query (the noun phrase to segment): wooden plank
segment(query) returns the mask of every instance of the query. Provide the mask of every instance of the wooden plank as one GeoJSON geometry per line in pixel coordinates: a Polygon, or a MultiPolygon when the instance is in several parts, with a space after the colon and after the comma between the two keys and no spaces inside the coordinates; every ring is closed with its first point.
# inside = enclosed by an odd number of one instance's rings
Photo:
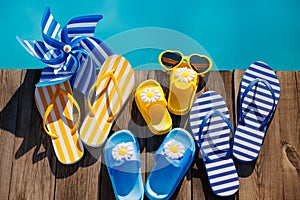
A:
{"type": "MultiPolygon", "coordinates": [[[[192,198],[192,183],[191,170],[189,169],[181,182],[177,188],[177,189],[172,197],[174,199],[183,199],[187,200],[192,198]]],[[[155,71],[155,79],[159,81],[162,86],[166,95],[166,98],[168,102],[169,87],[170,83],[170,76],[168,73],[161,71],[155,71]]],[[[188,121],[189,114],[183,115],[181,116],[175,115],[171,113],[173,128],[175,128],[179,127],[185,129],[187,125],[188,121]]],[[[161,144],[160,140],[157,140],[158,144],[161,144]]]]}
{"type": "MultiPolygon", "coordinates": [[[[99,190],[100,174],[101,164],[96,156],[94,152],[92,153],[85,149],[85,154],[83,158],[77,163],[72,165],[64,165],[58,162],[57,165],[56,180],[55,195],[55,199],[79,199],[77,200],[86,199],[97,199],[99,195],[99,190]]],[[[101,151],[102,149],[98,148],[97,150],[94,149],[94,151],[101,151]]]]}
{"type": "Polygon", "coordinates": [[[18,111],[17,116],[15,137],[14,144],[14,153],[15,159],[13,162],[10,187],[10,194],[9,199],[54,199],[54,193],[55,177],[54,177],[56,161],[54,156],[49,147],[51,142],[42,130],[41,123],[41,118],[35,106],[34,95],[35,84],[38,80],[40,75],[40,71],[32,70],[24,71],[23,70],[21,79],[22,83],[19,89],[18,111]]]}
{"type": "MultiPolygon", "coordinates": [[[[154,135],[146,126],[147,126],[143,119],[144,126],[145,124],[146,130],[147,139],[146,150],[147,154],[146,161],[146,178],[145,183],[147,179],[153,168],[155,163],[154,159],[154,155],[156,151],[157,150],[164,139],[165,137],[165,135],[154,135]]],[[[168,85],[166,85],[166,81],[162,80],[158,80],[156,76],[156,72],[154,71],[149,71],[148,73],[148,77],[144,80],[147,80],[152,79],[158,81],[161,85],[165,94],[166,100],[167,98],[167,94],[166,96],[168,89],[168,85]]]]}
{"type": "MultiPolygon", "coordinates": [[[[206,197],[206,191],[209,191],[209,185],[207,177],[203,163],[202,159],[199,158],[199,154],[198,147],[195,155],[194,162],[191,168],[192,181],[191,185],[192,199],[205,199],[206,197]]],[[[214,77],[214,73],[210,72],[210,73],[205,76],[206,77],[200,78],[200,79],[195,99],[206,91],[208,90],[208,83],[210,79],[210,77],[214,77]]],[[[187,130],[191,133],[190,125],[188,120],[187,126],[187,130]]]]}
{"type": "Polygon", "coordinates": [[[4,70],[0,70],[0,88],[1,92],[0,105],[0,175],[1,179],[0,184],[0,199],[5,200],[9,198],[11,175],[12,163],[14,159],[14,139],[16,131],[18,105],[19,95],[19,91],[21,76],[22,71],[4,70]]]}
{"type": "MultiPolygon", "coordinates": [[[[50,139],[45,133],[40,125],[42,121],[34,102],[34,85],[38,80],[40,72],[35,70],[20,71],[0,70],[0,77],[1,88],[0,109],[0,199],[115,199],[108,174],[101,155],[102,148],[86,150],[84,158],[76,164],[69,166],[61,165],[55,157],[50,139]]],[[[300,72],[277,72],[281,85],[281,97],[274,116],[268,130],[259,158],[255,163],[243,164],[236,162],[239,175],[240,187],[238,194],[227,199],[294,199],[300,195],[299,181],[300,177],[300,72]]],[[[153,157],[155,150],[159,147],[165,136],[154,136],[147,127],[134,102],[133,93],[114,126],[112,132],[122,129],[128,129],[137,135],[141,147],[143,179],[144,183],[154,164],[153,157]]],[[[213,194],[210,188],[204,166],[201,159],[196,158],[193,167],[189,171],[171,199],[220,199],[213,194]]],[[[233,125],[237,119],[233,114],[237,106],[235,104],[240,81],[244,72],[239,70],[234,72],[229,71],[223,72],[211,72],[206,86],[196,94],[199,95],[205,91],[214,90],[220,93],[224,97],[230,112],[233,125]]],[[[162,85],[167,97],[169,84],[169,75],[159,71],[135,71],[136,87],[144,80],[152,78],[158,80],[162,85]]],[[[174,127],[182,127],[189,130],[188,116],[179,117],[172,115],[174,127]]]]}
{"type": "Polygon", "coordinates": [[[149,137],[150,131],[149,131],[143,118],[137,107],[136,103],[134,99],[134,94],[136,89],[143,81],[147,80],[149,76],[149,72],[147,71],[135,71],[135,87],[133,91],[132,97],[130,98],[129,109],[131,112],[129,116],[124,117],[122,118],[126,118],[130,119],[129,123],[128,124],[128,129],[132,131],[137,137],[139,142],[141,153],[141,158],[142,166],[141,170],[144,184],[146,181],[146,173],[148,169],[147,168],[147,138],[149,137]]]}
{"type": "MultiPolygon", "coordinates": [[[[281,85],[281,96],[274,116],[269,127],[259,156],[256,162],[248,164],[244,164],[237,162],[237,166],[240,177],[240,182],[239,199],[293,199],[300,194],[298,184],[300,179],[299,178],[299,157],[299,126],[295,124],[295,120],[299,120],[299,89],[297,86],[297,78],[299,78],[299,72],[277,72],[281,85]],[[293,159],[288,159],[290,155],[293,159]]],[[[244,71],[237,71],[234,73],[235,89],[236,97],[237,95],[240,81],[243,75],[244,71]]]]}
{"type": "Polygon", "coordinates": [[[192,199],[192,178],[191,169],[189,169],[186,173],[181,182],[177,188],[174,195],[173,194],[173,199],[182,200],[187,200],[192,199]]]}
{"type": "MultiPolygon", "coordinates": [[[[233,81],[232,80],[232,71],[221,71],[223,72],[215,71],[211,71],[208,77],[205,78],[206,86],[196,94],[199,96],[203,93],[207,91],[215,91],[219,93],[224,99],[226,103],[229,110],[231,123],[234,127],[234,115],[233,117],[234,106],[232,86],[233,81]]],[[[203,160],[198,158],[198,156],[196,156],[194,165],[192,169],[192,193],[193,199],[220,199],[218,196],[214,195],[210,187],[209,183],[203,162],[203,160]]],[[[235,199],[237,195],[233,195],[235,196],[228,197],[228,199],[235,199]]]]}
{"type": "MultiPolygon", "coordinates": [[[[135,86],[130,97],[124,106],[117,120],[112,129],[112,133],[119,130],[126,129],[130,130],[134,134],[137,136],[139,142],[141,153],[141,157],[142,167],[141,169],[142,173],[143,181],[145,181],[145,176],[144,172],[146,171],[146,139],[148,133],[141,115],[139,112],[134,99],[134,93],[137,86],[142,82],[147,79],[148,73],[147,71],[134,71],[135,81],[135,86]]],[[[114,199],[114,195],[110,179],[103,158],[102,159],[101,177],[100,184],[100,199],[106,200],[107,199],[114,199]]]]}
{"type": "Polygon", "coordinates": [[[115,199],[115,197],[111,182],[109,177],[108,173],[104,160],[103,156],[102,155],[101,163],[102,163],[101,167],[100,178],[99,192],[99,196],[101,200],[106,200],[115,199]]]}
{"type": "Polygon", "coordinates": [[[147,71],[137,70],[139,71],[135,71],[135,86],[133,90],[133,92],[129,100],[128,107],[125,107],[129,110],[127,111],[122,113],[122,119],[126,119],[127,121],[123,124],[127,124],[127,128],[134,134],[137,136],[139,142],[141,154],[141,158],[142,166],[141,170],[143,174],[143,180],[145,183],[146,179],[146,161],[147,155],[146,148],[147,138],[149,134],[149,132],[148,128],[147,128],[142,116],[138,109],[134,98],[134,94],[136,89],[143,81],[147,80],[148,76],[149,76],[149,72],[147,71]],[[126,115],[123,114],[125,113],[126,115]]]}
{"type": "MultiPolygon", "coordinates": [[[[271,178],[270,182],[271,186],[271,191],[268,187],[266,192],[272,197],[276,197],[276,189],[282,188],[282,192],[278,194],[282,193],[282,199],[294,199],[300,197],[300,189],[299,185],[300,181],[300,72],[278,72],[277,74],[281,84],[281,95],[276,113],[276,128],[272,130],[279,132],[280,142],[276,148],[281,154],[277,155],[279,156],[270,153],[274,158],[276,160],[271,163],[278,162],[278,168],[274,168],[274,172],[275,176],[271,178]],[[277,188],[273,186],[276,184],[277,188]],[[279,176],[280,176],[281,174],[281,180],[279,176]]],[[[273,150],[275,146],[269,148],[273,150]]],[[[270,135],[273,134],[270,130],[270,135]]]]}
{"type": "MultiPolygon", "coordinates": [[[[254,173],[255,163],[251,163],[245,164],[237,162],[236,163],[237,170],[238,172],[240,185],[239,192],[239,198],[244,199],[259,199],[260,195],[259,196],[260,183],[257,182],[257,175],[258,170],[254,173]],[[248,194],[253,194],[251,195],[248,194]]],[[[235,72],[234,70],[234,92],[235,102],[238,102],[237,101],[237,98],[240,84],[244,71],[240,70],[236,70],[235,72]]],[[[236,104],[235,111],[235,122],[237,119],[237,103],[236,104]]],[[[256,165],[257,169],[260,169],[261,169],[260,161],[259,160],[257,167],[256,165]]]]}
{"type": "MultiPolygon", "coordinates": [[[[101,159],[102,148],[94,148],[85,146],[83,158],[78,162],[72,165],[64,165],[57,161],[56,176],[55,199],[96,199],[99,197],[100,189],[99,183],[100,184],[101,159]]],[[[76,100],[80,106],[81,112],[81,122],[83,122],[85,116],[88,111],[87,104],[85,100],[84,95],[78,91],[74,90],[73,95],[76,100]]],[[[75,113],[75,117],[77,117],[77,113],[75,113]]]]}
{"type": "MultiPolygon", "coordinates": [[[[234,95],[233,90],[233,71],[211,71],[205,87],[202,92],[211,91],[215,91],[219,93],[224,99],[226,103],[229,110],[231,123],[233,125],[235,125],[234,114],[234,103],[233,99],[234,95]]],[[[198,95],[202,94],[201,91],[198,95]]]]}

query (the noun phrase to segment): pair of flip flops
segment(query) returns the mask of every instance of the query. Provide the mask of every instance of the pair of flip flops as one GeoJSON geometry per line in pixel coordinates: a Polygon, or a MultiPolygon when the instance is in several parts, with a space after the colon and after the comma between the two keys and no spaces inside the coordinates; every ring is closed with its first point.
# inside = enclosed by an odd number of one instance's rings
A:
{"type": "Polygon", "coordinates": [[[80,120],[80,109],[78,104],[72,96],[72,89],[69,81],[50,86],[37,87],[35,93],[35,98],[38,109],[43,119],[43,125],[46,132],[51,138],[55,153],[59,161],[64,164],[71,164],[80,160],[84,153],[82,142],[93,147],[99,147],[104,143],[111,129],[112,123],[116,118],[122,107],[127,100],[134,87],[134,75],[132,67],[124,57],[117,55],[111,55],[106,59],[101,68],[96,81],[90,90],[90,96],[95,89],[95,98],[92,104],[89,96],[88,98],[89,112],[83,122],[78,133],[78,129],[80,120]],[[73,105],[77,108],[79,115],[77,120],[74,124],[73,111],[73,105]]]}
{"type": "Polygon", "coordinates": [[[193,133],[206,169],[211,188],[216,195],[221,196],[228,196],[233,194],[238,190],[239,186],[238,175],[232,158],[232,154],[238,160],[242,162],[250,162],[256,159],[260,151],[267,128],[273,115],[280,96],[280,85],[277,77],[274,71],[266,64],[262,62],[255,62],[247,69],[242,79],[238,98],[240,107],[239,114],[239,118],[236,130],[235,132],[230,123],[229,112],[224,100],[217,92],[211,91],[205,93],[198,97],[194,103],[190,113],[190,124],[193,133]],[[230,143],[230,131],[233,135],[233,139],[230,143]]]}
{"type": "Polygon", "coordinates": [[[141,175],[141,170],[140,151],[138,142],[135,136],[129,131],[124,130],[116,132],[108,139],[104,149],[104,156],[107,168],[112,184],[116,199],[144,199],[144,191],[150,199],[167,199],[171,197],[186,172],[192,163],[195,152],[195,145],[193,137],[186,131],[177,127],[171,131],[166,137],[157,151],[154,156],[155,164],[145,184],[144,188],[141,175]]]}

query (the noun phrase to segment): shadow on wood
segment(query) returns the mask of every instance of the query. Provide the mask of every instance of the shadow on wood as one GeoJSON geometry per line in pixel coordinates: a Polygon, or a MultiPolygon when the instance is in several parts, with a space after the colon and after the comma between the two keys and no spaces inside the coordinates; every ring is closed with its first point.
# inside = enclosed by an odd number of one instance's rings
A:
{"type": "MultiPolygon", "coordinates": [[[[46,151],[40,152],[41,145],[47,147],[51,146],[49,137],[44,137],[45,133],[43,133],[41,125],[42,121],[37,109],[35,105],[34,95],[35,83],[37,83],[39,78],[40,70],[27,70],[24,79],[23,83],[21,85],[0,113],[0,121],[2,122],[0,128],[8,131],[17,137],[23,138],[22,144],[16,152],[15,155],[15,159],[20,158],[33,148],[36,147],[32,158],[32,163],[35,163],[47,157],[48,157],[49,161],[53,160],[50,152],[46,151]]],[[[55,173],[55,169],[52,169],[53,173],[55,173]]]]}
{"type": "Polygon", "coordinates": [[[21,144],[14,155],[15,159],[19,159],[34,148],[34,151],[32,157],[32,165],[42,160],[47,158],[53,174],[58,178],[64,178],[75,173],[79,167],[85,167],[91,165],[97,161],[87,152],[86,153],[85,158],[75,165],[67,166],[59,163],[55,156],[50,137],[45,132],[42,127],[42,118],[39,113],[36,106],[34,97],[35,85],[39,79],[41,71],[39,70],[27,70],[21,85],[8,102],[0,112],[0,128],[9,132],[17,138],[24,138],[21,144]]]}

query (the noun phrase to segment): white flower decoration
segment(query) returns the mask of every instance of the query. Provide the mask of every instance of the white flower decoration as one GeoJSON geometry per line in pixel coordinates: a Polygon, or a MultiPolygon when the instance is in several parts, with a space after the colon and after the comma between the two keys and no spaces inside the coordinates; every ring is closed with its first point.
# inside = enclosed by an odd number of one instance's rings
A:
{"type": "Polygon", "coordinates": [[[117,161],[121,161],[123,159],[127,160],[131,158],[134,154],[134,149],[132,145],[132,143],[128,142],[123,142],[115,146],[112,150],[112,154],[113,158],[117,161]]]}
{"type": "Polygon", "coordinates": [[[161,98],[161,96],[160,92],[157,88],[151,87],[153,88],[146,88],[141,92],[140,97],[145,103],[148,103],[155,102],[161,98]]]}
{"type": "Polygon", "coordinates": [[[196,75],[194,71],[193,70],[186,67],[182,67],[184,68],[179,68],[176,72],[175,74],[179,81],[181,82],[185,82],[187,83],[192,81],[192,79],[193,81],[196,75]]]}
{"type": "Polygon", "coordinates": [[[183,144],[177,141],[172,139],[172,140],[169,141],[165,143],[164,148],[164,154],[167,156],[172,159],[177,159],[181,158],[184,154],[185,150],[185,148],[183,144]]]}

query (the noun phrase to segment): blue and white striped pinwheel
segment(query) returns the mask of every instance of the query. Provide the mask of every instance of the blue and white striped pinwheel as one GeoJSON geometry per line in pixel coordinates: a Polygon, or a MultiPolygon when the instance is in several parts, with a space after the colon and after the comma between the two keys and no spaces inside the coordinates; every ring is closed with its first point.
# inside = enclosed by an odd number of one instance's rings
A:
{"type": "Polygon", "coordinates": [[[42,34],[44,42],[33,40],[23,40],[17,37],[18,40],[25,49],[33,56],[44,62],[47,66],[42,71],[41,77],[39,82],[36,87],[57,84],[69,80],[72,86],[80,91],[87,96],[90,88],[95,81],[96,75],[96,69],[102,65],[106,58],[112,55],[112,51],[100,40],[94,37],[94,33],[97,22],[102,19],[102,15],[94,15],[82,16],[73,18],[63,27],[56,21],[51,13],[49,8],[46,8],[41,23],[42,34]]]}

